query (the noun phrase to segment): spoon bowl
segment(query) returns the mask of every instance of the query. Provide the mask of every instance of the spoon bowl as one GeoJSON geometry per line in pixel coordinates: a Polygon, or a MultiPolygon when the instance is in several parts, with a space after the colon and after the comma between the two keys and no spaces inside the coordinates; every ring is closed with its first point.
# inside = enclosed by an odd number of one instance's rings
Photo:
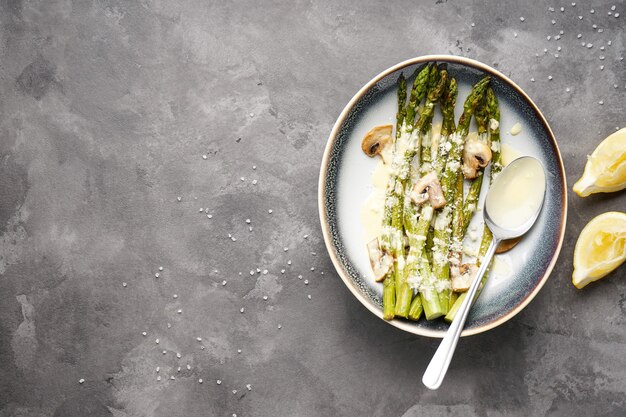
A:
{"type": "Polygon", "coordinates": [[[427,388],[435,390],[441,385],[452,358],[461,333],[483,276],[488,268],[497,246],[503,240],[518,237],[527,232],[535,222],[542,208],[545,195],[546,183],[545,172],[542,165],[536,158],[526,156],[516,159],[500,172],[493,182],[487,195],[485,202],[484,213],[485,223],[492,233],[493,238],[477,273],[473,280],[465,298],[440,345],[434,355],[423,376],[422,381],[427,388]]]}

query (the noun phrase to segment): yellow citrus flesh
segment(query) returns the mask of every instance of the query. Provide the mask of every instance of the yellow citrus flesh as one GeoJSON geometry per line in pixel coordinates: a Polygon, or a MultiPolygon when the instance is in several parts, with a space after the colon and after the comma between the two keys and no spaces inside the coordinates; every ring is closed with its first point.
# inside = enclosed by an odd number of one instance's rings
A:
{"type": "Polygon", "coordinates": [[[574,253],[574,272],[572,278],[573,285],[580,289],[594,281],[598,280],[617,268],[626,260],[626,213],[616,212],[607,212],[594,218],[583,228],[577,241],[574,253]]]}
{"type": "Polygon", "coordinates": [[[626,188],[626,127],[609,136],[599,144],[592,154],[588,158],[583,175],[576,183],[573,187],[574,192],[580,196],[585,197],[594,193],[619,191],[626,188]]]}

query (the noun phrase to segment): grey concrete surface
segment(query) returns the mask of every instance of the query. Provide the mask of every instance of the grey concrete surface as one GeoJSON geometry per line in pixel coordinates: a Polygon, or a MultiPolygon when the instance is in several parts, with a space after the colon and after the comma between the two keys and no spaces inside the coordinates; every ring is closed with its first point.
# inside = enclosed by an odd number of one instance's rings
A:
{"type": "Polygon", "coordinates": [[[578,292],[570,283],[573,246],[582,226],[597,213],[625,208],[626,193],[580,199],[570,194],[566,240],[554,272],[536,299],[517,317],[491,332],[462,340],[443,388],[430,393],[419,380],[438,342],[406,334],[374,318],[343,286],[326,254],[318,221],[316,195],[319,164],[330,128],[348,99],[376,73],[402,60],[433,52],[474,57],[503,71],[524,88],[546,114],[560,143],[570,187],[581,172],[586,156],[602,138],[624,124],[626,81],[624,40],[625,2],[471,2],[436,0],[426,2],[330,1],[140,1],[0,0],[0,416],[164,416],[540,416],[626,416],[626,271],[623,267],[603,281],[578,292]]]}

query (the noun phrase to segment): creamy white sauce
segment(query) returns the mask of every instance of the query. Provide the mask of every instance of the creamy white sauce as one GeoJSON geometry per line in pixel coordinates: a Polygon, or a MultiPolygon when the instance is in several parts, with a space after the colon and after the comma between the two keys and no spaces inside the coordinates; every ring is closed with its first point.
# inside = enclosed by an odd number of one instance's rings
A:
{"type": "Polygon", "coordinates": [[[523,158],[514,162],[501,173],[491,187],[486,199],[485,206],[491,218],[495,224],[505,229],[514,230],[526,223],[539,209],[543,201],[545,190],[545,174],[540,162],[533,158],[523,158]]]}
{"type": "Polygon", "coordinates": [[[391,170],[389,165],[380,160],[372,174],[371,181],[374,188],[371,194],[361,208],[360,218],[364,233],[364,239],[365,243],[369,242],[382,234],[382,224],[384,212],[386,189],[391,170]]]}
{"type": "Polygon", "coordinates": [[[522,131],[522,127],[520,123],[518,122],[513,125],[510,130],[509,133],[514,136],[518,135],[522,131]]]}
{"type": "Polygon", "coordinates": [[[509,164],[514,160],[517,159],[522,156],[522,153],[509,145],[505,144],[501,144],[501,150],[500,148],[502,161],[503,166],[507,166],[509,164]]]}

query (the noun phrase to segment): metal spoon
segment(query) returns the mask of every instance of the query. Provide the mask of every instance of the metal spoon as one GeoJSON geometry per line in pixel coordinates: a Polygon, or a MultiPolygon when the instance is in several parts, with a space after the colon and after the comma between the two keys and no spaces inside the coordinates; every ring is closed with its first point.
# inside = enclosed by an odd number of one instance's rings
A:
{"type": "Polygon", "coordinates": [[[483,276],[488,267],[498,245],[500,241],[521,236],[531,228],[540,213],[544,201],[546,183],[544,170],[541,164],[537,159],[530,157],[522,157],[513,161],[504,169],[500,173],[493,182],[487,195],[484,208],[484,219],[487,226],[493,234],[493,238],[479,269],[455,318],[428,366],[423,376],[422,381],[427,388],[434,390],[440,387],[450,363],[470,309],[483,276]],[[523,189],[529,185],[530,189],[523,189]]]}

